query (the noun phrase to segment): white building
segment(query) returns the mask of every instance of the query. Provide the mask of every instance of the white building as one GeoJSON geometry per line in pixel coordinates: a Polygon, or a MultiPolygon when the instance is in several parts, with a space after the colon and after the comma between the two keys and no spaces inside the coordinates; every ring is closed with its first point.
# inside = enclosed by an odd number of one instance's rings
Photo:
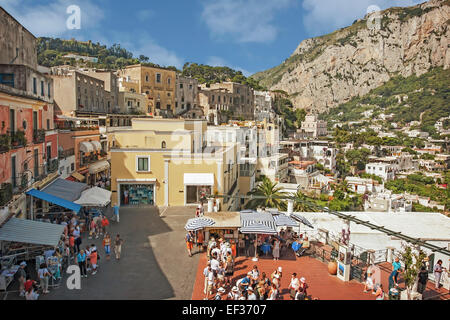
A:
{"type": "Polygon", "coordinates": [[[301,130],[306,133],[308,137],[316,138],[320,136],[326,136],[327,134],[327,122],[322,120],[318,120],[317,116],[315,115],[309,115],[305,117],[305,121],[303,123],[302,121],[301,130]]]}
{"type": "Polygon", "coordinates": [[[257,162],[256,173],[257,177],[263,175],[269,178],[273,183],[280,182],[288,182],[288,161],[289,159],[287,154],[275,154],[268,157],[258,157],[257,162]]]}
{"type": "Polygon", "coordinates": [[[395,166],[391,164],[385,163],[370,163],[366,164],[365,172],[368,174],[372,174],[380,177],[385,181],[393,180],[395,177],[395,166]]]}
{"type": "Polygon", "coordinates": [[[367,179],[358,177],[346,177],[345,181],[347,182],[348,189],[359,194],[372,193],[377,192],[381,192],[384,190],[384,186],[379,184],[377,181],[371,179],[367,179]]]}

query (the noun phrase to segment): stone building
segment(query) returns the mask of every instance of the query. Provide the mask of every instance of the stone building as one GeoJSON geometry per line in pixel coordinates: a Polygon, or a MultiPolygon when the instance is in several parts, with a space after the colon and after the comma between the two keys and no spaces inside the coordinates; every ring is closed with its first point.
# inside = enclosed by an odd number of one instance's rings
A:
{"type": "Polygon", "coordinates": [[[169,118],[173,117],[175,113],[175,95],[176,75],[175,71],[160,68],[148,67],[141,65],[132,65],[118,71],[117,74],[122,85],[128,91],[134,91],[138,93],[143,93],[147,95],[149,112],[153,115],[169,118]]]}
{"type": "Polygon", "coordinates": [[[35,36],[24,27],[20,23],[1,7],[0,8],[0,64],[18,64],[27,66],[33,69],[37,69],[37,55],[36,40],[35,36]]]}
{"type": "Polygon", "coordinates": [[[302,131],[306,133],[308,137],[316,138],[320,136],[326,136],[327,134],[327,122],[322,120],[318,120],[317,116],[315,115],[309,115],[305,117],[305,121],[302,122],[302,126],[301,127],[302,131]]]}
{"type": "Polygon", "coordinates": [[[79,69],[78,70],[66,66],[52,68],[52,77],[54,82],[55,92],[55,114],[61,114],[75,116],[81,116],[100,115],[114,112],[118,112],[118,90],[116,77],[111,72],[97,72],[88,74],[79,69]]]}
{"type": "Polygon", "coordinates": [[[272,106],[272,97],[270,92],[264,91],[254,91],[254,115],[256,121],[264,121],[265,118],[269,122],[275,121],[276,115],[273,111],[272,106]]]}
{"type": "Polygon", "coordinates": [[[202,85],[199,94],[199,102],[204,111],[209,123],[216,125],[227,121],[232,118],[236,119],[253,120],[254,118],[254,98],[253,89],[246,85],[230,82],[225,82],[208,85],[202,85]]]}
{"type": "Polygon", "coordinates": [[[199,89],[198,88],[199,84],[197,79],[176,75],[176,91],[175,112],[175,116],[187,114],[190,110],[197,109],[199,104],[198,99],[199,99],[198,94],[199,89]]]}

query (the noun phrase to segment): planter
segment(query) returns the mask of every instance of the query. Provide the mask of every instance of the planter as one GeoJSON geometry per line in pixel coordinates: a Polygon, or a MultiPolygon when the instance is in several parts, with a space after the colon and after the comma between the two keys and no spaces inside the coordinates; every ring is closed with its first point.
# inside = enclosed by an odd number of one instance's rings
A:
{"type": "Polygon", "coordinates": [[[330,275],[337,275],[337,262],[333,261],[330,261],[328,265],[328,271],[330,275]]]}

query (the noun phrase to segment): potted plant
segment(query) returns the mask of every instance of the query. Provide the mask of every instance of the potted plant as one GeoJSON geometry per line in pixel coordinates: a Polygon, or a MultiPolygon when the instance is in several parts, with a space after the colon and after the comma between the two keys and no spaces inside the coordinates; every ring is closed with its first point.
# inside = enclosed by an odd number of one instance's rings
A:
{"type": "Polygon", "coordinates": [[[328,264],[328,271],[330,275],[337,275],[337,263],[335,258],[333,256],[328,264]]]}

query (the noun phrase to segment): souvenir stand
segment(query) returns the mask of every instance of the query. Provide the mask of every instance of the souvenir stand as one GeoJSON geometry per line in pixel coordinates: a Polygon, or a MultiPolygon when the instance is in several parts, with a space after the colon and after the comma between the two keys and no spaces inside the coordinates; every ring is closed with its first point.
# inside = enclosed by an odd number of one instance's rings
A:
{"type": "Polygon", "coordinates": [[[208,241],[212,235],[218,238],[222,238],[226,241],[234,240],[236,243],[238,240],[239,234],[238,230],[240,226],[240,212],[212,212],[208,213],[205,213],[203,217],[211,219],[216,223],[213,226],[205,228],[205,240],[208,241]]]}

